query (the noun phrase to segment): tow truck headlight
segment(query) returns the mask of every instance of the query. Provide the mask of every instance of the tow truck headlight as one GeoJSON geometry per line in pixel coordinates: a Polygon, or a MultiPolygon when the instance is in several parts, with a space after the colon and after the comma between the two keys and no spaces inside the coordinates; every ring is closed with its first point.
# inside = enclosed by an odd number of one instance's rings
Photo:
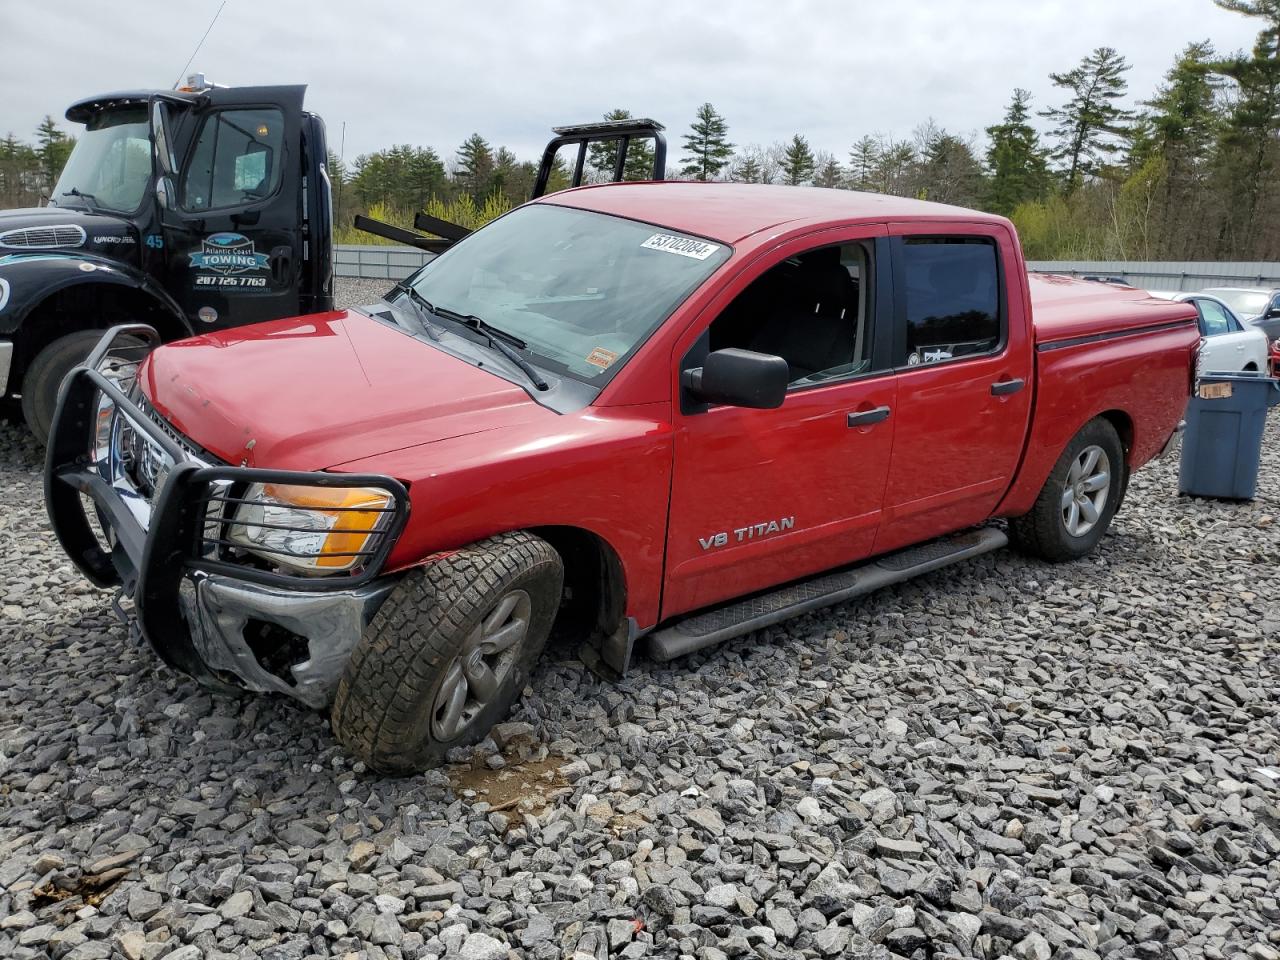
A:
{"type": "Polygon", "coordinates": [[[391,495],[387,490],[359,487],[329,487],[270,483],[251,485],[242,497],[227,534],[227,540],[270,563],[309,574],[338,573],[363,565],[375,551],[369,545],[390,523],[395,513],[391,495]]]}

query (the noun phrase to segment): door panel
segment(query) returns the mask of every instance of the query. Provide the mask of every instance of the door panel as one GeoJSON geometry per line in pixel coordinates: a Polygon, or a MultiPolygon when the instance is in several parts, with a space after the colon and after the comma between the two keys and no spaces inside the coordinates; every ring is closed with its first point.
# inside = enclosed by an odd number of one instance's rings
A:
{"type": "MultiPolygon", "coordinates": [[[[894,434],[897,404],[895,377],[887,368],[887,341],[891,302],[888,271],[881,266],[882,226],[860,226],[783,244],[751,265],[718,296],[677,344],[673,356],[674,458],[662,616],[666,618],[852,562],[870,554],[877,529],[894,434]],[[681,410],[678,374],[695,344],[740,345],[722,342],[723,324],[707,334],[714,317],[729,317],[760,290],[769,291],[779,272],[807,254],[824,256],[830,246],[860,242],[876,254],[863,267],[858,289],[869,299],[860,307],[866,341],[859,339],[854,355],[869,357],[870,372],[820,385],[794,386],[778,409],[758,410],[721,406],[687,412],[681,410]]],[[[816,340],[790,341],[792,374],[814,368],[802,358],[816,340]]],[[[806,324],[804,316],[785,319],[775,330],[806,324]]],[[[780,344],[772,353],[787,353],[788,344],[780,344]]],[[[757,333],[757,342],[769,342],[770,335],[757,333]]]]}
{"type": "MultiPolygon", "coordinates": [[[[1024,446],[1032,400],[1034,371],[1021,260],[1010,234],[991,225],[909,223],[890,225],[890,235],[935,237],[962,236],[991,240],[997,255],[997,290],[1000,313],[1000,345],[992,352],[969,356],[944,350],[915,351],[913,364],[897,367],[897,423],[886,491],[883,521],[874,548],[878,554],[978,523],[990,515],[1013,479],[1024,446]],[[943,358],[930,363],[929,356],[943,358]]],[[[899,362],[910,359],[901,332],[907,328],[907,281],[901,265],[901,243],[894,241],[894,266],[899,362]]],[[[937,276],[947,277],[944,267],[937,276]]]]}
{"type": "Polygon", "coordinates": [[[301,193],[302,161],[300,152],[303,87],[215,89],[182,127],[187,134],[173,202],[163,214],[163,243],[167,267],[167,286],[198,332],[295,315],[300,312],[299,280],[303,256],[301,193]]]}
{"type": "Polygon", "coordinates": [[[667,553],[667,582],[662,614],[666,617],[855,561],[871,553],[877,528],[895,427],[896,387],[893,374],[791,394],[776,411],[718,407],[682,421],[675,433],[674,468],[667,553]],[[849,413],[867,412],[886,406],[892,413],[879,423],[849,426],[849,413]]]}

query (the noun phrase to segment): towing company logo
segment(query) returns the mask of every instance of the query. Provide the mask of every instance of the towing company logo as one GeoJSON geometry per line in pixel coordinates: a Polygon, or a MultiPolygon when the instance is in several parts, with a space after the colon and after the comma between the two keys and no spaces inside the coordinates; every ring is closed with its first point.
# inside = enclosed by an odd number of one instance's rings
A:
{"type": "Polygon", "coordinates": [[[203,238],[200,251],[189,254],[191,268],[209,273],[198,273],[195,277],[195,285],[202,287],[213,286],[227,288],[263,288],[267,286],[267,277],[261,274],[268,270],[269,260],[268,255],[256,252],[253,240],[237,233],[223,232],[203,238]]]}

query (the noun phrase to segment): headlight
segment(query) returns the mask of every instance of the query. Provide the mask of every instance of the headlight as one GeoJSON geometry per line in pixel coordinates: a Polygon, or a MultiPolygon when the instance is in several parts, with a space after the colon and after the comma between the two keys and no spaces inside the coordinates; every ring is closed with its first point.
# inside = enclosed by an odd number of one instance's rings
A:
{"type": "Polygon", "coordinates": [[[269,483],[250,485],[230,525],[227,539],[273,564],[312,574],[347,571],[364,564],[372,552],[369,543],[389,525],[394,514],[391,494],[385,490],[370,488],[328,487],[269,483]]]}

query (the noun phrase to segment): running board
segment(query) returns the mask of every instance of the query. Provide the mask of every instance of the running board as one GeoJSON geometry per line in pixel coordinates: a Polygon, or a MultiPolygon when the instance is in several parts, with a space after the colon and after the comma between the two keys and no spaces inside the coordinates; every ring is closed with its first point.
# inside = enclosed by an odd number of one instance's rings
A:
{"type": "Polygon", "coordinates": [[[655,631],[648,637],[650,657],[664,662],[819,608],[842,602],[873,591],[1003,547],[1008,543],[1007,535],[1001,529],[982,527],[914,546],[838,572],[822,575],[697,614],[655,631]]]}

